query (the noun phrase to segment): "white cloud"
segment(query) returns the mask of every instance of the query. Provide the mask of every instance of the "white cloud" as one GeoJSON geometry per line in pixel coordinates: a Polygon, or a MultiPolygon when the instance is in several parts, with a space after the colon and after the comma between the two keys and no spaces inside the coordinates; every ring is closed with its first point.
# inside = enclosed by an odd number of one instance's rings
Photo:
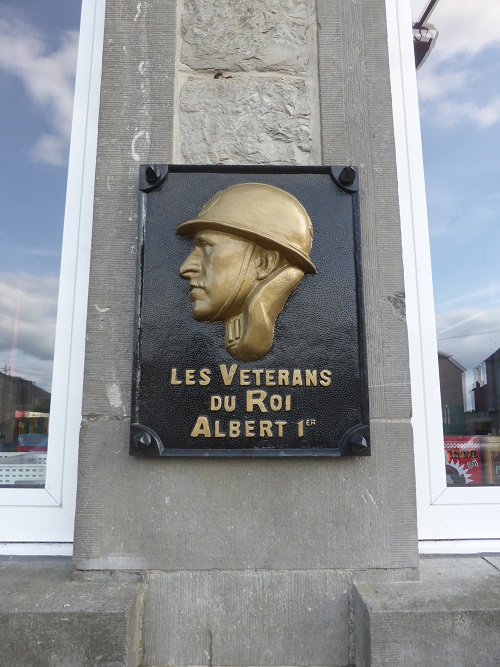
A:
{"type": "Polygon", "coordinates": [[[464,120],[470,121],[483,129],[491,126],[500,120],[500,96],[498,96],[484,105],[467,102],[461,103],[454,101],[447,101],[442,103],[439,107],[440,118],[441,124],[445,126],[454,127],[464,120]]]}
{"type": "Polygon", "coordinates": [[[428,61],[426,63],[419,72],[418,77],[418,87],[420,100],[431,101],[448,96],[454,93],[460,93],[467,85],[470,81],[472,74],[470,70],[452,71],[437,71],[436,67],[427,65],[428,61]]]}
{"type": "Polygon", "coordinates": [[[500,308],[495,306],[487,309],[467,308],[450,310],[436,314],[436,321],[438,344],[439,350],[453,355],[456,360],[467,368],[471,369],[478,365],[500,347],[500,308]]]}
{"type": "Polygon", "coordinates": [[[14,19],[0,19],[0,68],[20,78],[35,105],[44,115],[51,129],[50,133],[44,133],[33,147],[32,156],[35,161],[56,165],[65,164],[71,128],[74,82],[78,41],[78,33],[74,31],[66,31],[61,34],[60,42],[55,48],[36,30],[27,23],[14,19]]]}
{"type": "Polygon", "coordinates": [[[63,136],[58,136],[54,134],[42,134],[33,146],[31,150],[31,155],[35,161],[56,166],[64,165],[66,161],[66,157],[69,137],[63,136]]]}
{"type": "MultiPolygon", "coordinates": [[[[13,359],[21,353],[46,361],[52,360],[53,356],[56,314],[57,310],[58,280],[56,276],[39,276],[19,272],[17,273],[0,273],[0,349],[3,359],[10,355],[14,341],[15,347],[13,359]]],[[[17,368],[12,368],[13,373],[17,373],[17,368]]]]}

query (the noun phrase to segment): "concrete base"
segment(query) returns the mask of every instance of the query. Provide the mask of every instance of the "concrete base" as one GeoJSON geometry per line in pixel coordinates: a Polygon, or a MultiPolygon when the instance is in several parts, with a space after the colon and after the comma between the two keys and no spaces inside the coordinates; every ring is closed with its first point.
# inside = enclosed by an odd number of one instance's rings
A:
{"type": "MultiPolygon", "coordinates": [[[[352,633],[352,570],[274,570],[149,572],[145,574],[145,594],[143,627],[144,667],[200,665],[243,667],[250,665],[272,667],[313,665],[317,667],[345,667],[352,664],[354,637],[352,633]]],[[[368,570],[357,573],[369,582],[412,581],[419,575],[416,569],[368,570]]]]}
{"type": "Polygon", "coordinates": [[[254,571],[213,572],[152,572],[146,580],[144,618],[144,665],[210,665],[239,666],[252,665],[281,666],[286,665],[347,666],[349,646],[348,605],[350,583],[347,573],[326,571],[276,572],[254,571]]]}
{"type": "Polygon", "coordinates": [[[421,581],[414,581],[416,570],[319,571],[199,571],[130,573],[122,571],[76,572],[70,559],[0,559],[0,665],[8,667],[140,667],[207,665],[216,667],[257,665],[263,667],[316,665],[322,667],[472,667],[496,667],[499,663],[500,629],[500,557],[429,557],[421,559],[421,581]],[[144,604],[141,580],[145,581],[144,604]]]}
{"type": "Polygon", "coordinates": [[[500,661],[500,559],[484,557],[422,557],[420,566],[421,582],[371,584],[357,579],[354,590],[356,667],[398,667],[404,665],[423,667],[497,667],[500,661]]]}
{"type": "Polygon", "coordinates": [[[115,580],[109,572],[101,581],[86,581],[80,576],[75,577],[71,559],[61,558],[29,559],[0,560],[0,664],[11,667],[136,667],[142,661],[139,654],[140,640],[140,611],[142,600],[141,586],[139,582],[115,580]]]}

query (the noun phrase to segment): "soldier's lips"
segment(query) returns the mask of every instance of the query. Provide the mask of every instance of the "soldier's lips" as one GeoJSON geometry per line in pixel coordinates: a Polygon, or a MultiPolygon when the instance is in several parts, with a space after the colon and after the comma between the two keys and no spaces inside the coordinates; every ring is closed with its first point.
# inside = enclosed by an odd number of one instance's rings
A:
{"type": "Polygon", "coordinates": [[[190,287],[189,296],[190,300],[195,300],[201,298],[205,295],[205,291],[204,290],[201,286],[197,285],[193,285],[191,286],[190,287]]]}

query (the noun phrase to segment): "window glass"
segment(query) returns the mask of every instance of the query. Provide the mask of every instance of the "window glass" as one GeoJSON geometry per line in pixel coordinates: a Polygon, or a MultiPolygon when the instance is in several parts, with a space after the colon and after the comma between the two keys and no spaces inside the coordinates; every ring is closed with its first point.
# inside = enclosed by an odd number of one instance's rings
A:
{"type": "Polygon", "coordinates": [[[0,89],[3,95],[0,110],[1,143],[0,184],[2,206],[0,236],[0,487],[44,487],[50,415],[52,371],[66,183],[81,2],[77,0],[54,0],[48,5],[37,0],[25,0],[21,3],[0,2],[0,89]]]}
{"type": "Polygon", "coordinates": [[[500,160],[498,156],[500,143],[500,4],[489,0],[456,3],[451,0],[412,0],[416,54],[419,62],[418,85],[431,250],[438,352],[447,485],[500,485],[500,261],[500,160]],[[418,20],[430,4],[435,5],[430,17],[420,26],[418,20]]]}

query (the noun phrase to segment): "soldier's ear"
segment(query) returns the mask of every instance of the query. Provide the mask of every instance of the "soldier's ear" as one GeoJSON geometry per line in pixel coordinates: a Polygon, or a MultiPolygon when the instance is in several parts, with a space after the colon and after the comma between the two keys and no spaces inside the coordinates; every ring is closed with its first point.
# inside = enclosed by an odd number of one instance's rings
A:
{"type": "Polygon", "coordinates": [[[271,250],[267,250],[262,253],[259,259],[257,267],[257,280],[263,280],[270,276],[279,266],[281,262],[281,255],[279,251],[271,250]]]}

